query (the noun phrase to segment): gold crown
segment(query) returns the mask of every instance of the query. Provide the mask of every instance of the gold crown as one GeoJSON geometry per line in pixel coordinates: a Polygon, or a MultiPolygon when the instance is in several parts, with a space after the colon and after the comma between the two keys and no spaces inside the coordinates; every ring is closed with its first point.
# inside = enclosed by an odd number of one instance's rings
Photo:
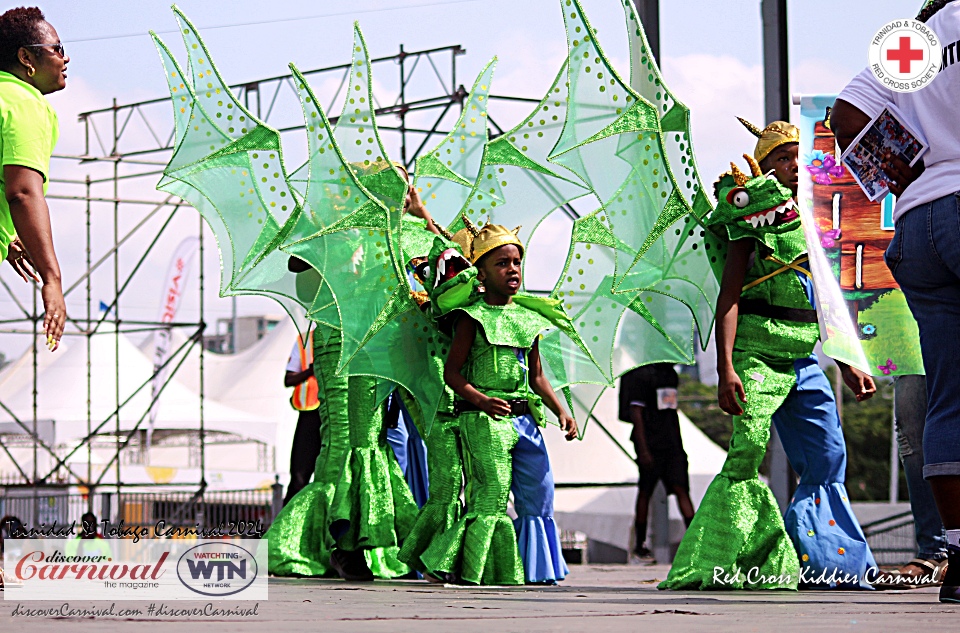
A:
{"type": "Polygon", "coordinates": [[[521,227],[516,227],[512,231],[501,225],[488,224],[481,228],[477,228],[464,214],[463,219],[466,228],[460,230],[452,237],[461,247],[464,253],[474,265],[484,255],[495,249],[508,244],[513,244],[517,246],[522,257],[524,249],[523,245],[517,235],[521,227]]]}
{"type": "Polygon", "coordinates": [[[787,122],[781,121],[774,121],[761,130],[743,118],[737,117],[740,122],[753,134],[759,138],[754,153],[754,157],[758,163],[763,161],[773,150],[782,145],[789,143],[799,143],[800,137],[799,128],[787,122]]]}

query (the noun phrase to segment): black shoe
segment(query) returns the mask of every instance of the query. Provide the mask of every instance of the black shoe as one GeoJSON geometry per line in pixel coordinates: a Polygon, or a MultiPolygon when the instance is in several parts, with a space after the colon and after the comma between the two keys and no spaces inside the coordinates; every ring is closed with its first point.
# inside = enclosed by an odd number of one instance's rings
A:
{"type": "Polygon", "coordinates": [[[330,565],[335,569],[342,579],[351,582],[372,582],[374,577],[367,564],[362,550],[352,552],[335,548],[331,553],[330,558],[330,565]]]}
{"type": "Polygon", "coordinates": [[[949,544],[947,548],[948,554],[948,563],[947,570],[943,578],[943,582],[940,589],[939,598],[940,602],[951,602],[960,603],[960,549],[949,544]]]}

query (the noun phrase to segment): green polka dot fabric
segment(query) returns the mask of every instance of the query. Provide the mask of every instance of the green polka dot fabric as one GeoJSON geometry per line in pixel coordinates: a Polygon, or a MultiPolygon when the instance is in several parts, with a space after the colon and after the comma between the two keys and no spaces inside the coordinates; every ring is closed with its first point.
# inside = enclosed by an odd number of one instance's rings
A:
{"type": "MultiPolygon", "coordinates": [[[[457,123],[437,146],[417,157],[414,184],[434,218],[453,233],[470,222],[517,226],[528,255],[541,244],[568,249],[563,267],[553,272],[551,296],[569,315],[573,328],[546,330],[539,343],[545,370],[584,428],[598,399],[626,370],[652,362],[693,363],[696,344],[705,344],[712,324],[726,246],[702,222],[713,208],[699,177],[690,138],[690,111],[664,84],[630,0],[622,0],[631,64],[628,82],[613,68],[578,0],[560,0],[568,41],[568,56],[542,100],[512,129],[491,139],[488,111],[496,57],[482,69],[465,100],[457,123]],[[564,241],[556,244],[557,223],[547,221],[571,203],[591,211],[577,218],[564,241]]],[[[323,340],[341,339],[340,373],[377,376],[380,397],[402,384],[415,396],[429,424],[444,392],[435,359],[447,357],[449,341],[411,297],[417,287],[409,262],[436,246],[421,222],[402,214],[408,183],[386,152],[377,127],[369,54],[357,24],[344,106],[333,127],[302,73],[289,66],[303,109],[308,160],[291,175],[285,171],[279,133],[248,113],[223,81],[199,35],[184,15],[174,8],[187,51],[186,73],[154,34],[173,100],[176,147],[159,186],[195,206],[216,235],[222,262],[221,295],[258,294],[276,298],[293,314],[306,314],[323,340]],[[295,275],[286,268],[291,255],[309,264],[310,270],[295,275]]],[[[542,263],[534,253],[523,262],[527,270],[542,263]]]]}
{"type": "Polygon", "coordinates": [[[493,58],[477,77],[471,90],[464,102],[460,117],[451,130],[437,146],[427,151],[416,160],[414,185],[434,219],[447,227],[456,220],[480,174],[485,158],[484,154],[488,139],[487,110],[497,58],[493,58]]]}
{"type": "Polygon", "coordinates": [[[221,257],[221,295],[260,294],[276,299],[298,322],[302,322],[303,309],[313,301],[313,296],[304,299],[292,275],[285,274],[287,257],[276,248],[283,228],[299,211],[285,177],[278,132],[256,121],[222,82],[206,48],[188,19],[174,10],[188,54],[188,72],[184,73],[169,50],[155,34],[151,34],[160,53],[173,103],[176,147],[158,188],[181,197],[195,207],[210,226],[217,240],[221,257]],[[241,133],[237,125],[246,126],[241,133]]]}

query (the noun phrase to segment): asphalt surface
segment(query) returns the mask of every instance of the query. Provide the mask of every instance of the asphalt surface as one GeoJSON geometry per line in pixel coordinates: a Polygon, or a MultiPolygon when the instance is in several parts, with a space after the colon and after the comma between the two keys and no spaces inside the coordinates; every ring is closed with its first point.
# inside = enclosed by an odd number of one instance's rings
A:
{"type": "MultiPolygon", "coordinates": [[[[205,617],[158,615],[160,601],[116,603],[116,608],[139,609],[144,613],[130,617],[72,617],[12,615],[18,604],[8,599],[0,603],[0,631],[95,631],[99,633],[165,631],[183,633],[199,630],[279,632],[294,631],[394,632],[401,631],[461,633],[475,631],[487,633],[558,631],[723,631],[750,632],[893,631],[913,633],[960,630],[960,605],[940,604],[936,589],[889,591],[739,592],[684,593],[657,591],[656,584],[667,574],[667,566],[575,565],[569,578],[558,587],[474,588],[431,585],[422,581],[380,581],[361,585],[332,580],[270,578],[269,599],[258,603],[224,601],[211,603],[215,608],[256,609],[256,614],[205,617]],[[153,616],[147,611],[154,604],[153,616]]],[[[165,609],[204,608],[204,602],[166,602],[165,609]]],[[[20,603],[20,611],[55,606],[50,602],[20,603]]],[[[109,603],[72,603],[70,607],[109,607],[109,603]]]]}

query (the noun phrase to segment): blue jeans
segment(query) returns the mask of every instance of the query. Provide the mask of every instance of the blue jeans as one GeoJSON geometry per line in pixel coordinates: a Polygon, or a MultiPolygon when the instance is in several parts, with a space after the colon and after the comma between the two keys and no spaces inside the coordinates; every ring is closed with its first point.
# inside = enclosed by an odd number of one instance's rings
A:
{"type": "Polygon", "coordinates": [[[957,364],[960,359],[960,193],[948,195],[910,210],[897,221],[895,234],[885,254],[885,261],[904,293],[911,311],[919,326],[921,349],[927,381],[928,408],[923,439],[924,464],[923,473],[925,478],[960,475],[960,375],[957,364]]]}
{"type": "Polygon", "coordinates": [[[895,420],[900,459],[903,464],[915,526],[915,531],[919,558],[927,560],[941,560],[947,557],[945,533],[929,483],[923,477],[924,458],[922,449],[926,412],[926,382],[924,376],[906,375],[897,377],[895,381],[895,420]]]}

